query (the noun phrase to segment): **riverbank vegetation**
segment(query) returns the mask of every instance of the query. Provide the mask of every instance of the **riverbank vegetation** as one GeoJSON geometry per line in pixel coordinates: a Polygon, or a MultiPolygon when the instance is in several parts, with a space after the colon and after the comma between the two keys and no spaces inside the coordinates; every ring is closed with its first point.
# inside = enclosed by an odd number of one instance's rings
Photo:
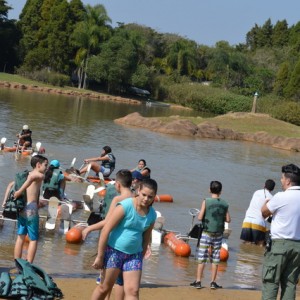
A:
{"type": "Polygon", "coordinates": [[[86,89],[127,96],[132,86],[139,87],[142,92],[149,90],[153,99],[179,104],[200,111],[222,114],[230,112],[251,112],[254,93],[258,92],[257,112],[266,113],[275,118],[298,125],[300,124],[300,23],[288,25],[285,19],[272,24],[270,18],[261,26],[256,24],[245,35],[245,43],[232,46],[226,41],[219,41],[212,48],[174,34],[160,33],[150,28],[136,24],[119,23],[116,28],[112,28],[110,19],[103,5],[86,6],[79,0],[33,0],[27,1],[18,20],[9,20],[6,15],[10,8],[5,0],[0,3],[0,39],[2,43],[0,49],[0,71],[14,73],[43,83],[58,86],[72,85],[84,90],[86,89]]]}

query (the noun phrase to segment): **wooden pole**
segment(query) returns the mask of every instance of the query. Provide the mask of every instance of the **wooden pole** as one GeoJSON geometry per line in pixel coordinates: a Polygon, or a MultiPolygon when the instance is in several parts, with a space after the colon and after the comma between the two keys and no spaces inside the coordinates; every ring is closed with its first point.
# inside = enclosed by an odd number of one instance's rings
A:
{"type": "Polygon", "coordinates": [[[257,91],[254,95],[253,103],[251,112],[254,113],[256,113],[256,109],[257,101],[258,94],[257,91]]]}

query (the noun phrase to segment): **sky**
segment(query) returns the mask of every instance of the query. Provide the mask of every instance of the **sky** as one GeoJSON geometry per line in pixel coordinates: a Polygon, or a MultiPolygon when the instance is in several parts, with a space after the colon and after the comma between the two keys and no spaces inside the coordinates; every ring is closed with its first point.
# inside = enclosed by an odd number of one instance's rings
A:
{"type": "MultiPolygon", "coordinates": [[[[246,42],[246,34],[256,25],[261,26],[270,18],[274,26],[277,21],[287,20],[289,27],[300,21],[300,0],[205,0],[110,0],[81,0],[85,4],[89,4],[93,6],[97,4],[103,4],[107,11],[108,16],[111,18],[113,27],[117,27],[117,22],[131,23],[135,23],[149,27],[160,33],[173,33],[195,41],[199,44],[210,46],[214,46],[216,42],[223,40],[228,41],[230,45],[235,45],[246,42]]],[[[7,3],[14,9],[9,11],[9,18],[17,19],[27,0],[7,0],[7,3]]]]}

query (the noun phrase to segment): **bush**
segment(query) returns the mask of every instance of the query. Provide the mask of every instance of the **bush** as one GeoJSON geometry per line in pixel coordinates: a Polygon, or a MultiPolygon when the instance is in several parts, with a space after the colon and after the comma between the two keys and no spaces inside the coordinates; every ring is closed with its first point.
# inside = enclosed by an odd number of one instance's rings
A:
{"type": "Polygon", "coordinates": [[[46,69],[39,70],[31,72],[25,70],[21,68],[20,67],[17,71],[18,74],[30,79],[48,84],[50,84],[56,86],[63,87],[66,85],[70,84],[70,80],[69,76],[63,74],[51,72],[46,69]]]}
{"type": "Polygon", "coordinates": [[[300,106],[298,103],[289,101],[290,102],[283,102],[277,106],[273,107],[271,115],[275,118],[292,124],[300,126],[300,106]]]}

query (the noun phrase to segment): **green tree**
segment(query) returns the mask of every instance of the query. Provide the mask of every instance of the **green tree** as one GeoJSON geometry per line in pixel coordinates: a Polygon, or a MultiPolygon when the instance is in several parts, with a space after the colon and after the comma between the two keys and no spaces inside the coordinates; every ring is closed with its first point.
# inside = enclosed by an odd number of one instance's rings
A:
{"type": "Polygon", "coordinates": [[[288,44],[289,36],[289,32],[288,25],[286,20],[282,20],[284,21],[278,21],[275,25],[273,29],[272,40],[272,45],[275,47],[282,47],[287,45],[288,44]]]}
{"type": "Polygon", "coordinates": [[[285,97],[290,98],[292,98],[298,101],[300,100],[300,57],[294,68],[291,74],[291,76],[287,86],[284,90],[284,93],[285,97]]]}
{"type": "Polygon", "coordinates": [[[109,38],[111,34],[111,30],[108,25],[111,21],[107,14],[105,9],[103,5],[97,5],[93,7],[89,5],[85,6],[86,12],[83,21],[78,23],[72,35],[72,41],[74,45],[78,48],[75,59],[75,62],[78,68],[78,88],[86,88],[86,83],[88,68],[88,61],[91,55],[95,55],[99,51],[101,43],[109,38]]]}
{"type": "Polygon", "coordinates": [[[128,33],[125,31],[119,31],[111,37],[107,42],[103,43],[101,52],[98,56],[94,56],[90,58],[88,66],[88,77],[96,81],[106,83],[108,93],[118,93],[125,87],[131,84],[131,78],[137,67],[137,54],[134,46],[129,37],[128,33]]]}
{"type": "Polygon", "coordinates": [[[21,31],[22,35],[20,42],[20,50],[19,54],[22,61],[23,61],[28,52],[38,47],[39,39],[39,35],[40,23],[42,19],[41,14],[41,8],[44,0],[27,0],[20,15],[18,25],[21,31]]]}
{"type": "Polygon", "coordinates": [[[20,36],[20,34],[17,28],[14,20],[10,20],[7,18],[8,12],[11,8],[5,0],[0,0],[0,68],[1,72],[8,72],[6,71],[12,72],[16,64],[18,64],[17,55],[17,47],[20,36]]]}
{"type": "Polygon", "coordinates": [[[259,48],[270,47],[272,46],[272,42],[273,26],[271,22],[271,19],[268,19],[260,29],[257,34],[257,45],[259,48]]]}
{"type": "Polygon", "coordinates": [[[289,63],[287,62],[285,62],[281,64],[277,73],[274,85],[274,91],[277,95],[282,96],[283,96],[284,93],[283,92],[289,81],[289,63]]]}
{"type": "Polygon", "coordinates": [[[257,37],[260,30],[260,28],[256,23],[255,25],[246,35],[246,44],[251,51],[253,51],[257,49],[258,47],[258,37],[257,37]]]}

